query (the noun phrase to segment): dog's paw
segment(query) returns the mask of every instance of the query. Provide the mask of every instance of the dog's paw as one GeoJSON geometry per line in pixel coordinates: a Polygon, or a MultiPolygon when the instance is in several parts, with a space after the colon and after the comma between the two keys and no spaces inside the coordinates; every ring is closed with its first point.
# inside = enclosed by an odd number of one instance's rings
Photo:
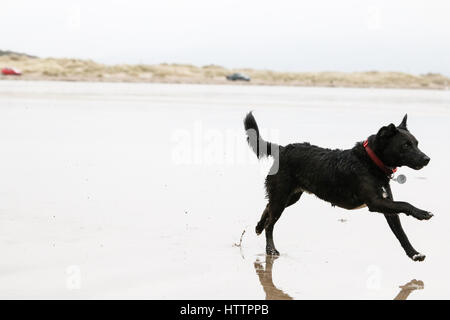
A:
{"type": "Polygon", "coordinates": [[[418,253],[416,254],[415,254],[410,258],[414,261],[424,261],[426,256],[424,254],[418,253]]]}
{"type": "Polygon", "coordinates": [[[255,227],[255,231],[257,235],[260,235],[264,229],[264,226],[262,226],[259,224],[255,227]]]}
{"type": "Polygon", "coordinates": [[[278,252],[279,251],[274,248],[267,247],[266,250],[266,254],[272,256],[278,256],[281,254],[278,252]]]}
{"type": "Polygon", "coordinates": [[[434,215],[430,212],[425,212],[425,220],[427,220],[431,219],[434,215]]]}
{"type": "Polygon", "coordinates": [[[431,219],[432,216],[433,218],[433,214],[430,212],[429,212],[422,210],[416,210],[412,215],[419,220],[427,220],[431,219]]]}

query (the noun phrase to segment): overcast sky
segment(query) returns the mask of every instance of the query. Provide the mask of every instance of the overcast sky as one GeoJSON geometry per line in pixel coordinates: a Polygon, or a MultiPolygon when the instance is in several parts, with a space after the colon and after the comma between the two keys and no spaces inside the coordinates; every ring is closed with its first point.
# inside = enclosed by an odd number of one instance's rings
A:
{"type": "Polygon", "coordinates": [[[310,1],[220,0],[96,0],[61,1],[51,0],[0,0],[0,49],[8,49],[42,56],[90,58],[103,63],[191,63],[197,65],[216,64],[228,67],[245,67],[292,71],[347,71],[392,70],[416,73],[437,72],[450,75],[450,0],[407,1],[321,0],[310,1]]]}

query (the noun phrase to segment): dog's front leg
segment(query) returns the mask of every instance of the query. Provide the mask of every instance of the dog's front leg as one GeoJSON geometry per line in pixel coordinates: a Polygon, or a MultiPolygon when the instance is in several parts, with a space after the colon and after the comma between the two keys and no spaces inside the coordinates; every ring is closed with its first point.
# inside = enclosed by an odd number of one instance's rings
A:
{"type": "Polygon", "coordinates": [[[370,211],[375,212],[379,212],[385,214],[392,214],[405,213],[406,215],[410,215],[420,220],[428,220],[434,215],[429,212],[419,209],[406,202],[394,201],[388,198],[374,198],[367,201],[367,205],[370,211]]]}
{"type": "MultiPolygon", "coordinates": [[[[415,261],[422,261],[425,259],[425,255],[422,254],[415,250],[409,241],[401,225],[400,218],[398,215],[392,215],[385,214],[385,217],[392,231],[396,237],[399,241],[401,245],[408,257],[415,261]]],[[[389,185],[387,185],[386,188],[389,200],[393,200],[393,197],[391,189],[389,185]]]]}
{"type": "Polygon", "coordinates": [[[396,237],[399,241],[401,245],[408,257],[415,261],[422,261],[425,259],[425,255],[420,253],[416,250],[413,247],[409,241],[401,225],[400,219],[398,215],[384,215],[392,231],[396,237]]]}

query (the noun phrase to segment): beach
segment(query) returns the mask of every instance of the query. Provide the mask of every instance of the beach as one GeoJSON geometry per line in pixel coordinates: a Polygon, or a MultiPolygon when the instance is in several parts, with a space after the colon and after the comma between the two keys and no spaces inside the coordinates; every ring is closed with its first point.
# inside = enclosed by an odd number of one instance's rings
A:
{"type": "Polygon", "coordinates": [[[2,148],[0,194],[0,241],[3,258],[0,276],[0,299],[63,299],[394,299],[401,291],[400,287],[412,282],[413,289],[399,295],[411,299],[449,299],[450,227],[449,204],[446,200],[450,129],[450,90],[375,89],[232,85],[34,81],[25,81],[0,81],[0,144],[2,148]],[[246,143],[242,120],[252,109],[265,139],[282,145],[306,141],[329,148],[349,148],[391,122],[399,124],[406,112],[410,129],[420,142],[420,148],[432,158],[430,164],[420,171],[398,168],[409,179],[402,185],[392,182],[394,199],[407,201],[434,214],[430,221],[422,221],[400,214],[402,224],[413,246],[427,256],[425,262],[412,262],[406,255],[381,214],[362,209],[347,211],[305,194],[299,202],[285,210],[275,228],[275,242],[281,255],[278,259],[265,258],[265,236],[256,236],[254,228],[266,204],[263,185],[268,161],[258,162],[246,143]]]}

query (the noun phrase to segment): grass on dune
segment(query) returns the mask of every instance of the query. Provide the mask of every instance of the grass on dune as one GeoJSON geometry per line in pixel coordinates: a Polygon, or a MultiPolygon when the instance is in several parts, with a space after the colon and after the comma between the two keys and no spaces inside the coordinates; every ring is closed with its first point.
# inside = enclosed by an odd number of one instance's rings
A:
{"type": "Polygon", "coordinates": [[[124,64],[108,65],[99,63],[89,60],[62,58],[39,58],[30,56],[9,54],[0,56],[0,67],[14,67],[20,69],[24,75],[20,78],[39,80],[43,79],[83,81],[115,81],[148,82],[201,83],[227,83],[225,76],[234,72],[240,72],[249,75],[252,79],[251,84],[279,85],[318,86],[358,87],[418,88],[447,89],[450,83],[450,79],[439,74],[433,74],[415,75],[398,72],[380,72],[376,71],[358,72],[280,72],[268,70],[240,69],[229,69],[216,65],[207,65],[200,67],[187,64],[169,64],[165,63],[154,65],[137,64],[133,65],[124,64]]]}

